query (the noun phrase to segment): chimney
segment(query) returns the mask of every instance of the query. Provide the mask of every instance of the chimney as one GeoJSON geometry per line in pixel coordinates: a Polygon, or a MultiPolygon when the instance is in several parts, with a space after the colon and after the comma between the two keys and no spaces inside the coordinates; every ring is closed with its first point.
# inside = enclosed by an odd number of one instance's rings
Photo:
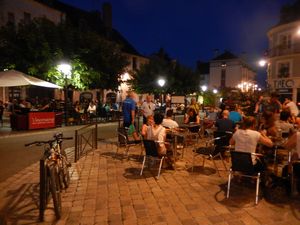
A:
{"type": "Polygon", "coordinates": [[[103,17],[102,18],[105,28],[113,29],[112,28],[112,7],[110,3],[106,2],[104,4],[103,2],[102,9],[102,13],[103,17]]]}

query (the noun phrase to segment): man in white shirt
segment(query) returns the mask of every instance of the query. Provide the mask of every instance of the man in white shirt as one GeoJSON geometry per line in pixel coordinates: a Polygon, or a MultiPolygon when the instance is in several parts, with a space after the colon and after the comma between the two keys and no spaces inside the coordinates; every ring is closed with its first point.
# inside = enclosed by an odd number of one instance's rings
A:
{"type": "Polygon", "coordinates": [[[151,96],[148,95],[142,105],[141,108],[143,115],[143,123],[146,124],[147,122],[147,117],[151,115],[154,115],[155,105],[152,101],[152,100],[151,96]]]}
{"type": "Polygon", "coordinates": [[[299,110],[296,104],[289,98],[285,98],[285,102],[283,104],[283,108],[285,109],[289,109],[291,113],[291,114],[293,117],[297,117],[299,113],[299,110]]]}
{"type": "Polygon", "coordinates": [[[172,118],[173,114],[173,110],[171,109],[169,109],[166,114],[166,118],[163,119],[162,126],[173,129],[173,128],[177,128],[179,127],[178,123],[174,120],[172,118]]]}

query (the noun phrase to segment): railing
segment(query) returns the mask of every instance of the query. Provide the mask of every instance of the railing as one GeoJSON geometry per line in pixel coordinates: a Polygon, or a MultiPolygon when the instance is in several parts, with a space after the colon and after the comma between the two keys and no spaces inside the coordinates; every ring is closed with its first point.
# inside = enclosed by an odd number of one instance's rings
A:
{"type": "Polygon", "coordinates": [[[290,46],[284,46],[280,45],[276,46],[273,48],[268,50],[268,56],[271,57],[287,55],[300,53],[300,44],[294,44],[290,46]]]}
{"type": "Polygon", "coordinates": [[[95,123],[83,127],[77,130],[75,130],[75,154],[74,158],[76,163],[85,153],[85,155],[89,152],[95,149],[97,149],[97,123],[95,123]]]}

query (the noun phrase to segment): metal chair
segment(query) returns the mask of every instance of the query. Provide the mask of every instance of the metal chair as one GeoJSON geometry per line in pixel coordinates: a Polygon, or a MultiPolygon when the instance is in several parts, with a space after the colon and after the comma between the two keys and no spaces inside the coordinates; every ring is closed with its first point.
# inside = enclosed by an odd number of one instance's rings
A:
{"type": "Polygon", "coordinates": [[[229,198],[230,189],[231,181],[232,176],[236,175],[244,177],[256,178],[256,187],[255,204],[258,204],[258,197],[259,191],[260,179],[261,173],[259,172],[255,172],[254,167],[252,160],[252,155],[258,155],[254,153],[235,151],[231,151],[231,158],[232,166],[229,171],[228,181],[227,194],[227,198],[229,198]]]}
{"type": "Polygon", "coordinates": [[[165,156],[160,156],[158,153],[158,143],[153,140],[143,140],[143,145],[145,149],[145,154],[143,160],[142,167],[140,173],[141,176],[143,173],[144,168],[146,160],[149,160],[160,161],[159,167],[158,170],[157,179],[159,179],[160,174],[164,159],[165,159],[165,156]]]}
{"type": "Polygon", "coordinates": [[[225,162],[224,163],[222,155],[221,153],[215,144],[215,142],[221,139],[223,137],[217,137],[205,142],[207,143],[205,147],[194,148],[193,151],[193,160],[192,171],[194,170],[195,158],[197,156],[202,156],[203,160],[202,168],[203,166],[204,168],[205,160],[208,159],[212,160],[213,163],[219,176],[220,176],[220,174],[219,169],[218,169],[214,160],[215,158],[219,157],[221,160],[226,171],[227,169],[225,162]]]}
{"type": "Polygon", "coordinates": [[[141,148],[141,154],[140,154],[141,156],[143,151],[142,147],[142,143],[141,140],[130,140],[128,136],[128,128],[120,127],[117,130],[117,138],[118,136],[117,149],[115,155],[117,155],[119,150],[119,148],[123,147],[125,148],[124,153],[127,157],[128,159],[129,155],[129,152],[130,148],[136,146],[140,146],[141,148]]]}
{"type": "Polygon", "coordinates": [[[192,147],[198,144],[201,137],[202,129],[203,127],[199,124],[195,124],[197,125],[187,126],[186,128],[187,132],[185,134],[185,146],[192,146],[192,147]]]}

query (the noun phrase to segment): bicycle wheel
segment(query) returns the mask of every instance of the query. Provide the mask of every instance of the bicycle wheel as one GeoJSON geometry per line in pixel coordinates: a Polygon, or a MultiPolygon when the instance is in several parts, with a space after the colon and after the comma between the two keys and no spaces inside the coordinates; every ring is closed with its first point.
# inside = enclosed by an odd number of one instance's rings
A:
{"type": "Polygon", "coordinates": [[[61,187],[65,189],[68,188],[70,181],[70,176],[69,171],[70,163],[69,163],[64,155],[62,155],[60,161],[59,165],[60,165],[59,175],[61,184],[61,187]]]}
{"type": "Polygon", "coordinates": [[[60,219],[61,215],[61,211],[62,207],[61,202],[61,196],[59,184],[59,178],[57,170],[57,167],[54,165],[50,165],[49,167],[50,185],[50,189],[53,201],[55,214],[57,219],[60,219]]]}

